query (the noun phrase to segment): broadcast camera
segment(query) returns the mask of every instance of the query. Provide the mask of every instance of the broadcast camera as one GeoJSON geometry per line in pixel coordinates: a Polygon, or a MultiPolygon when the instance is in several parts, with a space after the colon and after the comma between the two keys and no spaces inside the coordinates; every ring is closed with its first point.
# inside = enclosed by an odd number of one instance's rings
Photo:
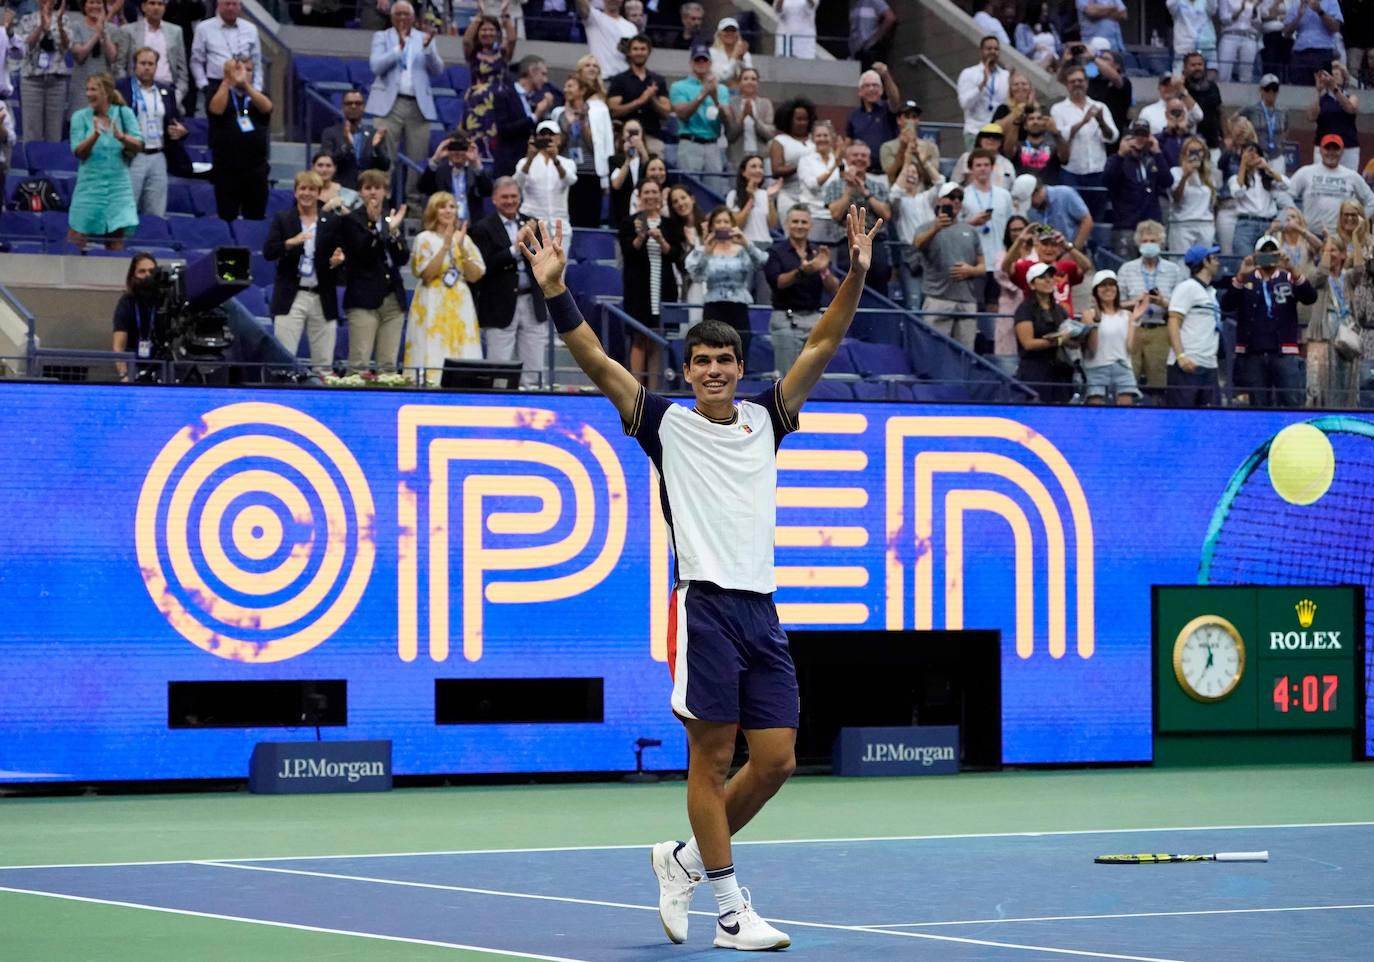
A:
{"type": "MultiPolygon", "coordinates": [[[[160,265],[140,292],[140,299],[154,307],[153,358],[173,363],[173,380],[177,383],[206,383],[227,379],[228,370],[227,353],[234,340],[227,314],[218,306],[249,285],[250,253],[247,248],[220,247],[206,253],[184,264],[160,265]]],[[[160,373],[155,369],[144,369],[139,376],[139,380],[160,380],[160,373]]]]}

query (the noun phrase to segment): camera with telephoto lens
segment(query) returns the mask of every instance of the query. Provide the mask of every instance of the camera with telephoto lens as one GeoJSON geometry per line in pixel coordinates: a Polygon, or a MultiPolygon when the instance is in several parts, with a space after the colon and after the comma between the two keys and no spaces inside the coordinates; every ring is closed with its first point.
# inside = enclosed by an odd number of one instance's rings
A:
{"type": "MultiPolygon", "coordinates": [[[[250,252],[247,248],[225,248],[213,250],[186,264],[159,265],[151,275],[136,285],[135,294],[140,302],[153,308],[154,320],[151,334],[152,358],[173,363],[173,380],[177,383],[209,383],[222,373],[227,380],[227,353],[234,340],[227,313],[218,306],[249,285],[250,252]]],[[[162,379],[161,368],[145,368],[139,370],[138,381],[158,381],[162,379]]]]}

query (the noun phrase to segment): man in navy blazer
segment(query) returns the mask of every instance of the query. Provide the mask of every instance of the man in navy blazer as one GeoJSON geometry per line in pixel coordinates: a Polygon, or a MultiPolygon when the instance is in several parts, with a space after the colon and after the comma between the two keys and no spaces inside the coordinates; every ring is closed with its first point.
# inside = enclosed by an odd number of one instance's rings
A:
{"type": "Polygon", "coordinates": [[[522,386],[538,386],[544,369],[548,344],[547,305],[539,285],[531,279],[525,258],[518,252],[515,239],[519,229],[529,218],[519,213],[522,191],[513,178],[506,175],[494,182],[492,199],[495,213],[472,224],[468,234],[482,255],[487,270],[475,289],[479,325],[482,330],[486,359],[496,361],[509,361],[518,358],[523,364],[522,386]]]}
{"type": "Polygon", "coordinates": [[[512,174],[518,164],[526,155],[528,145],[538,123],[551,117],[552,111],[562,103],[562,97],[548,82],[548,67],[544,60],[536,56],[527,56],[519,62],[517,81],[499,88],[495,95],[493,113],[498,135],[491,147],[493,158],[493,175],[499,177],[512,174]]]}
{"type": "Polygon", "coordinates": [[[344,120],[325,129],[321,134],[321,150],[330,154],[336,165],[335,181],[345,188],[357,189],[359,172],[372,169],[384,172],[390,170],[391,162],[385,142],[386,127],[375,127],[363,119],[365,97],[359,89],[344,93],[341,106],[344,120]]]}
{"type": "Polygon", "coordinates": [[[477,221],[483,216],[483,199],[492,195],[492,180],[482,167],[476,144],[462,130],[457,130],[439,144],[420,179],[419,190],[426,197],[438,191],[453,192],[459,206],[458,216],[461,221],[477,221]]]}
{"type": "Polygon", "coordinates": [[[159,57],[158,52],[145,46],[134,53],[134,76],[118,80],[117,88],[139,120],[144,146],[142,152],[131,159],[129,166],[131,184],[139,215],[166,216],[169,173],[179,176],[192,175],[191,163],[184,144],[188,131],[182,123],[182,116],[174,89],[156,84],[154,78],[159,57]]]}
{"type": "MultiPolygon", "coordinates": [[[[391,7],[392,28],[373,34],[369,63],[375,79],[367,100],[366,111],[389,129],[395,142],[403,144],[406,157],[420,164],[429,152],[429,123],[438,119],[431,88],[431,79],[443,71],[444,65],[427,24],[416,30],[414,9],[409,0],[397,0],[391,7]]],[[[416,174],[412,170],[408,177],[408,194],[416,200],[416,174]]]]}

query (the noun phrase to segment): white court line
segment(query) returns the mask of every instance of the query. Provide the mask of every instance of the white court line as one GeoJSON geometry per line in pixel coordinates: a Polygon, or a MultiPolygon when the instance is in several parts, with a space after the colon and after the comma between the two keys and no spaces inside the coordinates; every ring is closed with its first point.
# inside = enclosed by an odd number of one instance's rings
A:
{"type": "Polygon", "coordinates": [[[1042,917],[998,918],[877,924],[863,927],[876,930],[912,927],[971,925],[997,923],[1013,923],[1071,921],[1186,916],[1199,916],[1239,914],[1325,911],[1365,909],[1374,909],[1374,903],[1359,903],[1355,904],[1199,910],[1083,915],[1047,916],[1042,917]]]}
{"type": "MultiPolygon", "coordinates": [[[[251,871],[324,878],[420,889],[448,891],[539,901],[546,901],[651,912],[657,912],[659,907],[570,897],[545,895],[392,879],[317,872],[256,865],[240,865],[223,862],[203,861],[194,864],[251,871]]],[[[782,925],[921,939],[930,941],[958,943],[1045,953],[1104,959],[1131,960],[1135,962],[1181,962],[1177,960],[1129,955],[1094,952],[970,938],[878,929],[872,927],[811,922],[773,917],[772,921],[782,925]]],[[[714,918],[716,913],[697,911],[690,914],[714,918]]]]}
{"type": "Polygon", "coordinates": [[[173,908],[134,902],[106,899],[0,886],[0,892],[41,896],[71,901],[141,909],[163,913],[245,923],[319,933],[357,937],[375,940],[468,950],[521,959],[534,959],[543,962],[590,962],[573,958],[503,950],[474,945],[308,925],[248,917],[173,908]]]}
{"type": "MultiPolygon", "coordinates": [[[[1149,827],[979,833],[784,839],[768,840],[732,840],[732,846],[754,846],[923,841],[1001,838],[1028,838],[1066,836],[1179,832],[1212,832],[1258,830],[1287,830],[1374,826],[1374,821],[1347,821],[1341,822],[1149,827]]],[[[70,863],[0,865],[0,870],[88,868],[173,865],[215,861],[242,863],[428,857],[466,855],[509,854],[629,850],[650,848],[653,842],[633,844],[497,848],[344,854],[275,856],[271,857],[223,857],[216,859],[180,859],[70,863]]]]}

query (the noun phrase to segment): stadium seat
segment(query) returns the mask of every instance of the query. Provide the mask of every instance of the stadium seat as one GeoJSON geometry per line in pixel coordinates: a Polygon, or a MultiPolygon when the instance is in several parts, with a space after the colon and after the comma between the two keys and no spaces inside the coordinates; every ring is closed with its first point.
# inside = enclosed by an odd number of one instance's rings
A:
{"type": "Polygon", "coordinates": [[[207,181],[193,180],[188,183],[197,216],[208,217],[217,216],[217,207],[215,199],[213,185],[207,181]]]}
{"type": "Polygon", "coordinates": [[[190,184],[186,181],[176,178],[169,178],[167,200],[167,213],[174,214],[192,215],[196,213],[190,184]]]}
{"type": "Polygon", "coordinates": [[[456,127],[461,123],[464,112],[464,105],[462,99],[456,96],[436,97],[434,103],[440,122],[447,131],[456,127]]]}
{"type": "Polygon", "coordinates": [[[29,175],[24,172],[16,172],[12,170],[5,175],[4,184],[3,207],[10,210],[15,196],[15,192],[19,184],[24,180],[29,179],[29,175]]]}
{"type": "Polygon", "coordinates": [[[193,219],[177,218],[168,221],[173,238],[185,248],[206,249],[221,246],[233,246],[234,242],[226,223],[214,217],[202,217],[193,219]]]}
{"type": "Polygon", "coordinates": [[[234,299],[256,317],[270,317],[270,310],[263,291],[258,287],[250,285],[234,295],[234,299]]]}
{"type": "Polygon", "coordinates": [[[164,218],[149,214],[144,214],[139,216],[139,222],[132,236],[133,240],[144,246],[150,245],[171,246],[173,241],[173,236],[169,227],[169,222],[164,218]]]}
{"type": "Polygon", "coordinates": [[[849,401],[854,399],[854,395],[849,383],[841,381],[822,380],[815,385],[809,397],[814,400],[838,400],[849,401]]]}
{"type": "Polygon", "coordinates": [[[285,188],[274,188],[269,193],[267,204],[267,214],[269,218],[278,211],[289,209],[295,205],[293,190],[285,188]]]}
{"type": "Polygon", "coordinates": [[[611,230],[599,230],[578,228],[574,233],[569,251],[569,257],[573,262],[606,261],[615,260],[618,245],[616,233],[611,230]]]}
{"type": "Polygon", "coordinates": [[[44,244],[39,240],[17,240],[8,243],[8,253],[13,254],[41,254],[45,253],[44,244]]]}
{"type": "Polygon", "coordinates": [[[64,211],[44,211],[39,215],[41,219],[44,238],[49,241],[61,241],[66,239],[68,232],[68,213],[64,211]]]}
{"type": "Polygon", "coordinates": [[[77,171],[78,163],[69,144],[65,142],[32,141],[27,144],[26,159],[30,169],[43,173],[54,171],[77,171]]]}
{"type": "Polygon", "coordinates": [[[761,380],[743,379],[737,383],[736,398],[748,398],[755,397],[772,388],[773,382],[761,380]]]}
{"type": "Polygon", "coordinates": [[[204,117],[184,117],[182,122],[188,131],[188,135],[185,139],[185,143],[188,147],[193,146],[208,146],[208,119],[204,117]]]}
{"type": "MultiPolygon", "coordinates": [[[[891,382],[861,381],[851,385],[856,399],[864,401],[882,401],[896,399],[898,396],[896,391],[897,385],[891,382]]],[[[909,391],[905,397],[910,397],[909,391]]]]}
{"type": "Polygon", "coordinates": [[[848,375],[857,379],[861,373],[858,368],[850,349],[857,342],[850,338],[846,338],[841,343],[839,348],[825,371],[825,375],[848,375]]]}
{"type": "Polygon", "coordinates": [[[362,89],[367,90],[372,84],[374,77],[368,59],[347,61],[347,73],[349,82],[362,89]]]}
{"type": "Polygon", "coordinates": [[[619,270],[609,265],[575,263],[567,265],[567,285],[575,295],[584,296],[590,300],[603,295],[621,295],[623,291],[623,280],[619,270]]]}
{"type": "Polygon", "coordinates": [[[10,160],[10,170],[22,172],[29,169],[28,165],[26,144],[22,141],[18,141],[12,144],[10,160]]]}
{"type": "Polygon", "coordinates": [[[751,337],[745,367],[746,372],[758,374],[774,371],[775,367],[774,347],[769,336],[756,333],[751,337]]]}
{"type": "Polygon", "coordinates": [[[455,64],[448,67],[446,73],[448,80],[448,85],[461,93],[471,86],[470,68],[465,64],[455,64]]]}
{"type": "Polygon", "coordinates": [[[275,281],[277,263],[266,258],[255,249],[251,256],[250,277],[254,284],[261,286],[271,286],[275,281]]]}
{"type": "Polygon", "coordinates": [[[254,220],[238,219],[230,224],[231,231],[236,244],[247,247],[253,252],[261,252],[265,243],[270,224],[267,220],[254,220]]]}
{"type": "Polygon", "coordinates": [[[845,342],[857,372],[868,378],[884,377],[889,378],[914,377],[914,372],[905,351],[895,345],[870,343],[852,339],[845,342]]]}
{"type": "Polygon", "coordinates": [[[310,85],[333,84],[350,84],[346,62],[336,57],[307,56],[300,55],[293,57],[293,68],[298,78],[303,82],[310,85]]]}

